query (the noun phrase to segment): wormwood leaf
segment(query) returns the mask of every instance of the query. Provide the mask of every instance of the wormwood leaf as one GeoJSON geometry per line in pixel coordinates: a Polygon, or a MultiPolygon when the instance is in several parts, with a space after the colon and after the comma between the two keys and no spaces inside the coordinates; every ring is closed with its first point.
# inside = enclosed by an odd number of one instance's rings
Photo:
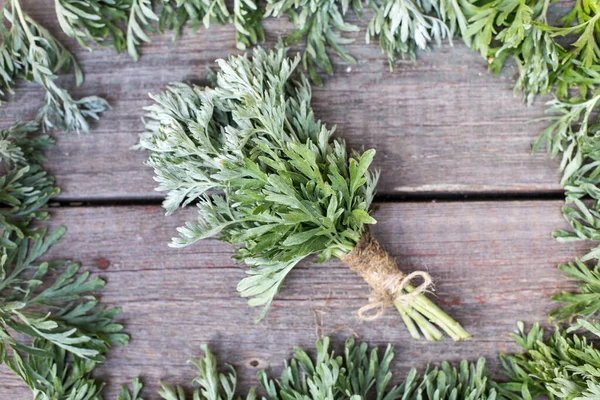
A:
{"type": "Polygon", "coordinates": [[[123,385],[119,394],[117,397],[117,400],[144,400],[139,396],[143,388],[143,384],[136,377],[131,384],[132,388],[133,389],[129,390],[126,385],[123,385]]]}
{"type": "Polygon", "coordinates": [[[54,185],[54,179],[46,174],[41,165],[45,160],[44,151],[55,142],[46,135],[32,135],[40,129],[37,123],[18,123],[6,129],[0,131],[0,159],[4,173],[0,178],[0,202],[4,205],[0,210],[0,228],[10,236],[4,235],[3,245],[13,247],[12,237],[23,238],[34,234],[29,227],[29,222],[36,219],[43,220],[47,218],[47,213],[43,209],[51,198],[57,195],[59,191],[54,185]]]}
{"type": "Polygon", "coordinates": [[[369,4],[374,13],[374,17],[369,24],[366,37],[367,43],[372,39],[378,37],[382,50],[386,52],[391,66],[398,55],[415,58],[417,49],[426,50],[431,42],[441,45],[443,39],[452,39],[455,27],[455,21],[460,23],[464,27],[466,22],[461,9],[453,5],[449,7],[450,3],[444,0],[440,1],[386,0],[380,1],[370,0],[369,4]],[[446,19],[451,19],[451,28],[446,23],[446,19]],[[456,13],[453,18],[451,13],[456,13]]]}
{"type": "MultiPolygon", "coordinates": [[[[396,58],[407,56],[415,59],[416,49],[426,50],[431,42],[435,42],[439,45],[445,39],[451,40],[456,32],[466,33],[468,23],[460,2],[455,0],[370,0],[364,3],[374,15],[367,26],[366,42],[378,39],[382,50],[387,54],[391,68],[396,58]]],[[[359,1],[321,0],[306,0],[293,2],[286,0],[268,0],[265,15],[276,17],[288,16],[296,28],[286,39],[286,44],[301,41],[305,41],[305,50],[302,57],[303,64],[314,83],[321,85],[320,70],[328,74],[333,74],[333,66],[327,51],[328,47],[346,62],[357,63],[345,48],[347,44],[354,42],[354,38],[346,37],[360,30],[359,26],[346,21],[348,14],[352,13],[362,19],[363,3],[359,1]]]]}
{"type": "Polygon", "coordinates": [[[136,61],[139,59],[139,53],[136,47],[142,42],[150,42],[150,39],[145,31],[151,28],[150,21],[158,21],[159,17],[152,10],[152,0],[133,0],[130,8],[127,26],[127,47],[129,55],[136,61]]]}
{"type": "Polygon", "coordinates": [[[193,32],[203,25],[208,28],[211,23],[225,24],[230,23],[235,27],[237,44],[240,50],[264,40],[264,33],[262,28],[263,10],[252,0],[234,0],[231,7],[223,0],[59,0],[55,0],[55,9],[61,28],[68,36],[76,38],[82,47],[89,49],[91,43],[113,46],[119,52],[126,50],[135,61],[139,59],[139,45],[151,41],[149,34],[158,31],[173,31],[175,40],[179,37],[184,26],[189,26],[193,32]]]}
{"type": "Polygon", "coordinates": [[[75,38],[82,47],[91,51],[90,43],[99,44],[103,44],[107,38],[112,38],[112,44],[118,52],[122,51],[126,46],[125,35],[120,25],[128,19],[127,7],[131,0],[55,0],[55,10],[60,25],[63,31],[70,37],[75,38]]]}

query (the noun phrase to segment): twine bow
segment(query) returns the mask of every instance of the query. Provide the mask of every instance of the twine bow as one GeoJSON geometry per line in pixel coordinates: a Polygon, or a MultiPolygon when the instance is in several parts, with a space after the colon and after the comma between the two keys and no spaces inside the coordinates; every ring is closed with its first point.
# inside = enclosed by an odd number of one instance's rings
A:
{"type": "Polygon", "coordinates": [[[388,278],[377,288],[373,288],[369,299],[369,303],[361,307],[358,311],[358,318],[365,321],[373,321],[381,316],[387,306],[396,302],[405,305],[409,305],[410,301],[426,291],[433,283],[431,276],[427,272],[421,271],[415,271],[407,275],[399,272],[388,278]],[[403,293],[403,291],[411,282],[416,277],[421,277],[423,281],[421,284],[409,293],[403,293]]]}
{"type": "Polygon", "coordinates": [[[372,321],[380,317],[388,305],[395,303],[407,305],[415,298],[429,289],[433,284],[431,276],[427,272],[421,271],[416,271],[406,275],[399,270],[395,261],[381,246],[368,230],[366,230],[355,248],[341,259],[351,269],[359,273],[369,284],[372,290],[369,302],[358,310],[358,318],[367,321],[372,321]],[[404,293],[414,278],[421,277],[423,282],[408,293],[404,293]]]}

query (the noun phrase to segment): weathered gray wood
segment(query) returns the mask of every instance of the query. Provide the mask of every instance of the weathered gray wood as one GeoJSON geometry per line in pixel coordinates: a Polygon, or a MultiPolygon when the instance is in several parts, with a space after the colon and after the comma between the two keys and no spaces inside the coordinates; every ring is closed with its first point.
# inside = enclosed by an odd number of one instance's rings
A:
{"type": "MultiPolygon", "coordinates": [[[[188,358],[198,356],[200,343],[209,343],[221,360],[231,362],[236,367],[245,387],[256,382],[254,378],[257,368],[269,367],[278,372],[284,358],[290,356],[292,344],[311,348],[315,339],[314,311],[322,313],[322,332],[332,335],[337,346],[352,333],[377,346],[391,341],[396,347],[397,356],[394,368],[401,376],[410,364],[423,369],[427,363],[442,360],[474,359],[482,355],[488,357],[492,368],[497,367],[497,352],[516,350],[508,336],[518,319],[544,322],[547,314],[555,305],[548,299],[551,294],[573,287],[558,272],[555,266],[585,252],[586,244],[558,244],[550,236],[551,230],[563,226],[559,201],[537,201],[533,202],[429,203],[381,204],[375,214],[379,222],[373,232],[407,271],[425,267],[435,278],[437,301],[475,336],[471,341],[456,344],[448,340],[438,343],[419,342],[409,339],[398,314],[389,309],[382,318],[372,323],[359,323],[354,316],[356,309],[365,303],[368,294],[367,285],[337,261],[316,265],[304,262],[291,273],[266,319],[256,326],[253,322],[259,310],[249,308],[234,290],[244,269],[233,264],[231,247],[213,240],[203,241],[182,250],[169,249],[166,245],[176,226],[195,216],[192,207],[165,219],[159,207],[75,207],[53,210],[52,225],[67,225],[69,230],[64,240],[50,251],[57,257],[71,256],[82,261],[84,268],[104,277],[109,281],[102,297],[105,303],[124,307],[122,319],[133,336],[130,346],[112,352],[108,361],[98,370],[98,375],[110,382],[106,399],[114,399],[118,385],[137,375],[143,376],[150,389],[156,389],[160,377],[171,383],[188,384],[194,375],[193,368],[185,363],[188,358]]],[[[0,367],[0,399],[27,399],[28,393],[13,376],[0,367]]]]}
{"type": "MultiPolygon", "coordinates": [[[[382,170],[379,194],[466,192],[464,193],[559,191],[557,165],[543,154],[530,156],[530,145],[544,126],[543,122],[527,123],[543,115],[543,100],[528,108],[512,93],[514,69],[509,67],[497,78],[488,72],[485,60],[459,42],[452,48],[446,45],[429,53],[421,53],[417,62],[401,61],[392,73],[376,42],[366,46],[362,31],[349,49],[359,62],[351,67],[334,57],[336,75],[325,79],[325,87],[314,89],[314,107],[318,116],[329,124],[337,124],[339,133],[354,147],[377,148],[376,166],[382,170]]],[[[204,83],[206,67],[214,66],[214,60],[236,52],[232,28],[215,26],[172,42],[169,35],[154,35],[152,44],[142,46],[140,62],[135,63],[125,54],[115,55],[112,48],[97,48],[91,53],[81,49],[71,40],[65,40],[76,52],[87,75],[85,84],[74,92],[80,95],[99,94],[108,97],[113,107],[96,126],[93,135],[82,137],[60,135],[58,145],[49,155],[49,164],[63,190],[62,199],[157,198],[163,196],[153,191],[152,172],[142,165],[145,155],[128,150],[136,141],[136,135],[142,128],[142,107],[149,104],[148,92],[159,92],[168,82],[185,80],[204,83]]],[[[17,119],[34,116],[40,103],[41,91],[36,85],[20,84],[16,95],[9,104],[0,109],[0,126],[6,126],[17,119]]],[[[53,10],[53,1],[24,1],[29,12],[62,38],[53,10]]],[[[288,25],[284,20],[267,22],[268,45],[272,45],[288,25]]]]}

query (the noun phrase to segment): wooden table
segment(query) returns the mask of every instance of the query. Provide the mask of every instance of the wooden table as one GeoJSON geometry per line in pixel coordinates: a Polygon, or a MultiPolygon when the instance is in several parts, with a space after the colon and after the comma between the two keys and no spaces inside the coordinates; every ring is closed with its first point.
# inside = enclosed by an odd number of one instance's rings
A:
{"type": "MultiPolygon", "coordinates": [[[[377,44],[365,45],[362,32],[349,50],[360,62],[352,67],[335,58],[335,76],[325,78],[325,86],[314,89],[313,107],[321,120],[338,125],[338,133],[354,148],[377,148],[376,165],[382,172],[375,210],[375,234],[405,270],[426,269],[435,277],[437,301],[475,337],[458,345],[447,339],[435,344],[410,339],[398,315],[390,310],[374,323],[360,323],[354,313],[368,298],[367,284],[337,261],[319,265],[304,263],[291,272],[265,321],[253,323],[260,310],[248,307],[235,289],[245,270],[231,261],[231,246],[209,239],[179,251],[166,246],[178,226],[196,215],[192,206],[166,218],[160,204],[163,194],[154,191],[153,172],[143,164],[146,155],[130,150],[142,128],[143,107],[151,103],[146,93],[160,91],[167,83],[181,80],[206,83],[206,70],[218,58],[237,52],[232,27],[213,27],[172,42],[170,35],[152,36],[153,43],[142,47],[142,59],[136,64],[125,54],[115,55],[113,49],[95,47],[92,53],[80,49],[59,30],[51,2],[25,1],[25,8],[76,51],[87,77],[83,86],[73,91],[78,95],[101,94],[114,106],[87,136],[57,134],[58,144],[49,154],[48,166],[63,191],[52,214],[51,226],[66,225],[69,233],[51,252],[54,257],[70,257],[108,281],[102,301],[123,307],[122,320],[133,337],[130,346],[114,350],[105,364],[98,369],[98,376],[109,382],[106,399],[114,399],[119,385],[141,375],[150,390],[157,389],[159,378],[173,384],[189,385],[195,370],[184,361],[200,355],[199,345],[207,342],[220,358],[234,364],[244,387],[256,383],[256,370],[266,367],[277,373],[295,345],[311,349],[318,334],[330,334],[338,347],[352,334],[375,345],[393,342],[397,351],[395,366],[399,379],[409,366],[423,368],[430,362],[488,357],[491,368],[498,367],[497,352],[517,350],[508,335],[518,320],[544,322],[549,311],[556,306],[548,296],[574,286],[563,278],[555,266],[585,253],[590,243],[559,244],[550,237],[553,230],[567,227],[561,218],[562,195],[556,163],[543,153],[531,156],[531,145],[545,124],[531,121],[543,115],[543,98],[529,108],[513,95],[514,68],[507,68],[497,78],[487,71],[486,61],[460,43],[420,53],[418,62],[400,61],[392,72],[377,44]]],[[[42,91],[36,84],[20,84],[10,103],[0,109],[1,126],[33,117],[41,103],[42,91]]],[[[28,390],[4,368],[0,367],[0,399],[29,399],[28,390]]],[[[287,21],[266,22],[267,46],[289,28],[287,21]]]]}

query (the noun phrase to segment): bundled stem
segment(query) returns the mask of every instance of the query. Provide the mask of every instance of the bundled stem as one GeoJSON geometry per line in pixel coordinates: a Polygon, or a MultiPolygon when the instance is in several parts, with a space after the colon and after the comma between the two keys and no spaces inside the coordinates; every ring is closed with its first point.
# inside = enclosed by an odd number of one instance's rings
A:
{"type": "Polygon", "coordinates": [[[356,246],[349,254],[339,257],[350,269],[360,274],[370,286],[372,290],[372,295],[370,303],[359,310],[359,318],[366,320],[372,320],[378,318],[383,312],[387,305],[393,304],[399,312],[413,338],[420,338],[421,334],[428,340],[439,340],[444,336],[438,327],[456,341],[468,339],[470,336],[459,323],[455,321],[424,295],[431,283],[431,279],[426,272],[414,272],[406,276],[399,270],[396,262],[382,247],[367,228],[356,246]],[[416,288],[409,281],[420,275],[424,282],[416,288]]]}

